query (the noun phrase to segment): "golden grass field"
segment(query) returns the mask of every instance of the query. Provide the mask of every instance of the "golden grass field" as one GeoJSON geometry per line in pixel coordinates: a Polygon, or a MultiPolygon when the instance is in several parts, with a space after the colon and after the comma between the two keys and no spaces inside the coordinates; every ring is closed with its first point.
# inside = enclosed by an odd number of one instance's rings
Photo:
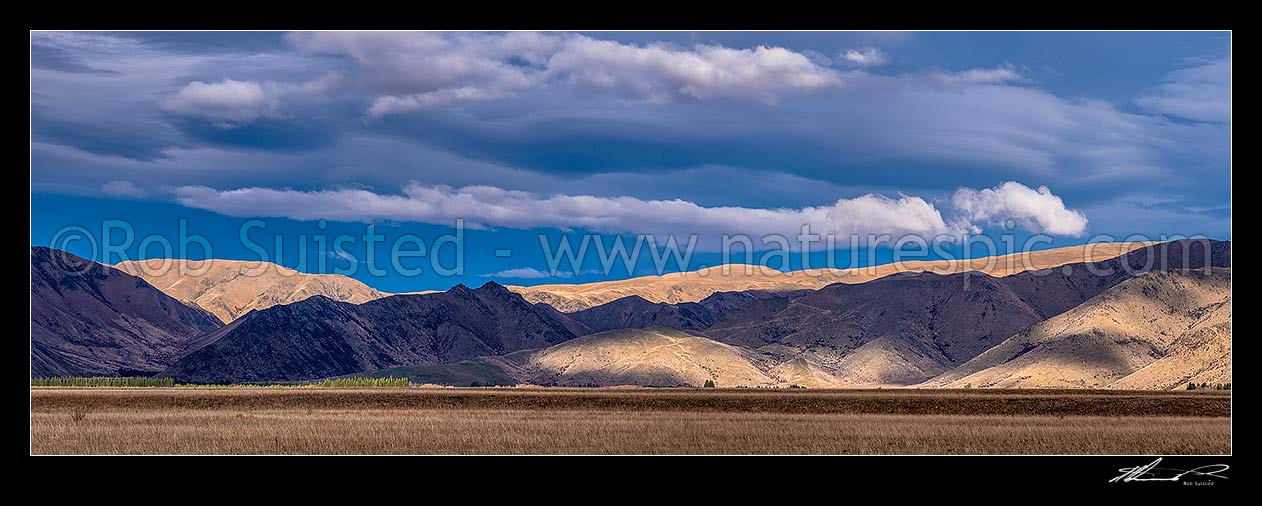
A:
{"type": "Polygon", "coordinates": [[[657,389],[449,389],[445,388],[331,389],[31,388],[31,452],[37,454],[589,454],[618,453],[649,454],[1230,454],[1230,392],[1119,392],[1020,390],[875,390],[870,391],[657,389]]]}

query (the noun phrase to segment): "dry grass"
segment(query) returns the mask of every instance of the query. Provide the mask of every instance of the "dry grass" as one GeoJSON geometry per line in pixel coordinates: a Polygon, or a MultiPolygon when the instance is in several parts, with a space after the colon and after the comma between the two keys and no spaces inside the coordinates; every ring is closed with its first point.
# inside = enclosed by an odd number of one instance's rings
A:
{"type": "Polygon", "coordinates": [[[1210,410],[1199,416],[1162,414],[1180,403],[1230,402],[1229,395],[1209,394],[1030,393],[889,391],[833,392],[658,390],[471,390],[449,389],[371,390],[176,390],[32,389],[32,452],[37,454],[118,453],[340,454],[353,453],[722,453],[862,454],[963,453],[1123,453],[1170,454],[1231,452],[1229,418],[1210,410]],[[960,405],[993,407],[982,414],[924,414],[923,407],[960,405]],[[1094,412],[1107,401],[1131,411],[1127,416],[1081,415],[1073,411],[1094,412]],[[1146,412],[1137,408],[1147,403],[1160,408],[1146,412]]]}

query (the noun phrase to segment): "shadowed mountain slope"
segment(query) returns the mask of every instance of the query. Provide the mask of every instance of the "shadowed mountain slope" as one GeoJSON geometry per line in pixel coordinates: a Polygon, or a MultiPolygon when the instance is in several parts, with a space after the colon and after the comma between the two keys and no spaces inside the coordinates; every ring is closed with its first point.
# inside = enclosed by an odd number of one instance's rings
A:
{"type": "Polygon", "coordinates": [[[1207,274],[1200,271],[1149,272],[1123,282],[1069,311],[1037,324],[949,372],[927,383],[932,386],[960,387],[1119,388],[1164,389],[1183,386],[1192,381],[1230,382],[1230,269],[1218,268],[1207,274]]]}
{"type": "Polygon", "coordinates": [[[991,347],[1016,332],[1042,319],[1039,313],[995,278],[978,274],[939,275],[928,273],[904,273],[861,284],[837,284],[800,296],[757,301],[703,331],[710,338],[770,353],[787,359],[801,356],[833,373],[841,384],[872,385],[915,383],[937,375],[991,347]]]}
{"type": "Polygon", "coordinates": [[[307,380],[403,365],[452,362],[484,355],[499,355],[519,350],[544,347],[574,338],[574,324],[557,319],[551,308],[537,307],[493,282],[475,290],[459,285],[444,293],[389,296],[358,305],[330,300],[322,296],[253,312],[240,319],[217,340],[178,361],[162,374],[183,381],[209,383],[307,380]]]}
{"type": "Polygon", "coordinates": [[[162,369],[196,346],[198,337],[219,327],[220,323],[215,317],[198,308],[189,307],[170,297],[143,280],[111,267],[87,260],[65,252],[42,247],[31,247],[31,375],[40,377],[57,376],[107,375],[155,372],[162,369]]]}
{"type": "MultiPolygon", "coordinates": [[[[591,308],[568,314],[572,319],[582,323],[592,332],[601,332],[614,329],[662,327],[680,330],[698,330],[706,328],[727,315],[739,312],[752,302],[787,295],[783,293],[760,291],[742,292],[720,292],[712,294],[700,302],[672,304],[648,301],[638,296],[630,296],[591,308]]],[[[804,293],[804,290],[790,293],[804,293]]]]}

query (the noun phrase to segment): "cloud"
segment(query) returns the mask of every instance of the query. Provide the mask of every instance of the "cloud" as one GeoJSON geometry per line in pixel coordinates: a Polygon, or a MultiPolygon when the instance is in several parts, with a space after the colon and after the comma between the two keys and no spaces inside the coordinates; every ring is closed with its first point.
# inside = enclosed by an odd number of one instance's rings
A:
{"type": "Polygon", "coordinates": [[[40,44],[33,36],[30,51],[31,67],[41,69],[70,73],[94,74],[103,75],[117,75],[118,73],[113,71],[97,68],[90,65],[78,58],[71,51],[58,47],[40,44]]]}
{"type": "Polygon", "coordinates": [[[579,91],[610,93],[628,99],[652,102],[666,102],[674,100],[751,99],[774,104],[782,94],[807,92],[833,87],[841,83],[839,75],[812,62],[807,56],[784,48],[760,46],[750,49],[735,49],[719,46],[700,45],[690,49],[680,49],[658,44],[639,46],[582,37],[570,38],[548,63],[549,74],[561,76],[579,91]]]}
{"type": "Polygon", "coordinates": [[[361,189],[305,191],[254,187],[223,191],[201,186],[187,186],[176,189],[177,201],[186,206],[238,217],[285,217],[298,220],[376,221],[381,220],[450,224],[461,218],[470,226],[480,227],[584,229],[609,233],[648,234],[658,236],[673,235],[683,241],[692,233],[713,241],[725,234],[798,236],[805,224],[812,233],[840,237],[878,235],[915,235],[928,239],[942,235],[957,235],[973,226],[972,222],[1012,219],[1029,230],[1058,235],[1080,235],[1087,221],[1081,214],[1064,208],[1063,202],[1044,186],[1035,191],[1016,183],[1006,183],[994,189],[961,189],[952,201],[963,218],[948,223],[936,207],[921,197],[869,194],[850,199],[839,199],[831,205],[797,208],[706,207],[683,200],[645,200],[629,197],[602,197],[583,195],[546,196],[488,186],[453,187],[408,183],[401,194],[385,195],[361,189]]]}
{"type": "Polygon", "coordinates": [[[850,199],[839,199],[834,205],[796,209],[763,209],[736,207],[705,207],[683,200],[643,200],[630,197],[607,197],[558,195],[547,197],[488,186],[447,187],[406,184],[401,195],[383,195],[359,189],[307,191],[256,188],[220,191],[205,187],[181,187],[175,193],[180,204],[233,216],[282,216],[300,220],[328,219],[346,221],[390,220],[450,224],[460,217],[473,226],[526,229],[544,227],[565,229],[580,228],[603,232],[646,234],[705,234],[796,235],[804,224],[812,224],[812,232],[842,235],[854,233],[912,233],[934,235],[951,232],[934,206],[919,197],[892,198],[873,194],[850,199]]]}
{"type": "Polygon", "coordinates": [[[580,270],[577,274],[571,270],[559,270],[554,273],[545,272],[531,267],[522,267],[503,270],[491,273],[480,274],[479,277],[493,278],[530,279],[555,278],[571,278],[577,275],[602,275],[606,273],[599,269],[580,270]]]}
{"type": "Polygon", "coordinates": [[[887,63],[888,59],[884,52],[877,47],[866,46],[861,48],[844,50],[839,56],[839,59],[847,64],[863,68],[883,65],[887,63]]]}
{"type": "Polygon", "coordinates": [[[492,273],[482,274],[481,277],[505,278],[520,279],[535,279],[555,277],[558,278],[569,278],[573,276],[573,273],[568,271],[557,271],[554,276],[531,267],[522,267],[504,270],[492,273]]]}
{"type": "Polygon", "coordinates": [[[744,49],[702,44],[687,49],[654,42],[643,46],[570,34],[562,35],[516,32],[505,34],[449,34],[425,32],[301,32],[288,34],[285,40],[302,54],[342,56],[352,61],[357,86],[375,95],[366,113],[372,117],[493,100],[563,82],[576,93],[611,95],[627,100],[660,103],[678,100],[699,101],[729,99],[775,103],[785,94],[810,92],[835,86],[842,81],[836,72],[812,62],[806,55],[783,48],[760,46],[744,49]]]}
{"type": "Polygon", "coordinates": [[[492,90],[486,90],[467,86],[457,88],[400,96],[383,96],[375,99],[366,113],[373,118],[379,118],[385,115],[450,106],[470,102],[489,100],[506,96],[503,92],[492,90]]]}
{"type": "Polygon", "coordinates": [[[190,82],[162,103],[164,109],[179,114],[232,123],[251,121],[267,113],[272,105],[262,86],[255,82],[226,79],[219,82],[210,83],[198,81],[190,82]]]}
{"type": "Polygon", "coordinates": [[[958,189],[951,200],[961,219],[970,222],[1001,223],[1006,220],[1011,220],[1024,229],[1046,234],[1078,237],[1085,234],[1088,219],[1080,212],[1067,209],[1061,198],[1055,195],[1044,185],[1035,190],[1015,182],[1006,182],[994,188],[978,190],[964,188],[958,189]]]}
{"type": "Polygon", "coordinates": [[[974,68],[956,72],[938,71],[931,72],[926,76],[931,83],[956,86],[963,85],[980,85],[993,84],[1016,83],[1024,82],[1028,79],[1019,73],[1010,65],[1004,65],[992,68],[974,68]]]}
{"type": "Polygon", "coordinates": [[[1172,72],[1161,79],[1161,83],[1152,95],[1142,97],[1136,101],[1141,107],[1157,113],[1196,121],[1220,123],[1230,122],[1231,112],[1231,56],[1220,60],[1204,61],[1192,66],[1172,72]]]}
{"type": "Polygon", "coordinates": [[[327,252],[326,251],[327,256],[337,259],[343,260],[351,264],[358,264],[358,259],[352,254],[343,250],[332,250],[327,252]]]}
{"type": "MultiPolygon", "coordinates": [[[[753,207],[827,203],[817,194],[791,196],[791,189],[736,199],[709,181],[681,184],[674,174],[704,166],[723,166],[769,174],[786,174],[858,189],[832,195],[878,190],[890,194],[909,185],[942,194],[958,186],[981,187],[1006,180],[1055,182],[1058,193],[1074,196],[1076,205],[1089,205],[1132,185],[1151,191],[1193,193],[1201,206],[1226,198],[1229,134],[1220,124],[1171,121],[1136,108],[1123,111],[1104,101],[1060,97],[1031,85],[993,84],[1018,73],[1005,67],[884,75],[855,71],[842,73],[846,85],[835,92],[798,96],[781,92],[778,107],[704,100],[670,107],[633,107],[609,94],[575,100],[565,82],[542,83],[543,89],[468,111],[434,110],[487,97],[500,88],[450,87],[427,94],[409,94],[409,81],[383,79],[412,58],[406,51],[384,50],[355,38],[413,38],[411,33],[348,35],[356,41],[310,51],[281,47],[263,57],[237,53],[159,54],[148,44],[95,40],[82,44],[58,43],[80,59],[120,73],[114,76],[36,71],[31,78],[43,96],[32,99],[32,141],[135,159],[143,164],[101,159],[70,166],[44,155],[33,169],[33,184],[77,184],[76,193],[95,192],[104,181],[119,180],[226,188],[359,183],[393,189],[412,179],[458,186],[476,184],[559,193],[627,194],[641,198],[683,197],[698,203],[734,202],[753,207]],[[265,97],[283,101],[285,119],[257,118],[249,128],[222,129],[211,123],[179,121],[153,110],[154,96],[172,96],[189,81],[209,82],[221,74],[259,85],[265,97]],[[641,176],[636,186],[586,188],[597,177],[626,177],[641,176]],[[430,111],[379,123],[359,121],[365,113],[389,116],[407,110],[430,111]],[[494,167],[474,172],[453,164],[451,156],[494,167]],[[117,54],[98,55],[98,48],[118,45],[117,54]]],[[[533,81],[565,42],[564,35],[517,33],[513,34],[433,34],[439,41],[505,64],[533,81]]]]}
{"type": "Polygon", "coordinates": [[[100,188],[101,192],[107,195],[115,197],[136,198],[143,198],[147,196],[147,192],[128,181],[115,180],[104,183],[100,188]]]}
{"type": "MultiPolygon", "coordinates": [[[[477,183],[549,194],[627,195],[648,201],[681,198],[704,207],[732,203],[751,208],[800,208],[871,192],[894,196],[908,190],[936,204],[948,225],[955,224],[950,208],[931,197],[949,197],[956,187],[984,188],[1001,181],[1044,182],[1092,218],[1092,233],[1107,221],[1091,207],[1132,192],[1170,193],[1183,197],[1191,209],[1230,202],[1230,124],[1188,119],[1229,119],[1229,55],[1193,62],[1152,85],[1132,108],[1090,98],[1099,83],[1060,83],[1055,94],[1022,77],[1033,52],[1009,52],[1015,66],[875,71],[844,67],[836,49],[877,45],[912,62],[937,59],[943,66],[975,53],[975,41],[947,40],[933,48],[831,34],[782,36],[752,33],[708,36],[701,47],[685,34],[431,33],[320,33],[303,42],[304,34],[235,34],[230,37],[189,37],[158,33],[35,32],[32,36],[32,188],[44,193],[99,194],[107,181],[142,181],[146,188],[204,185],[215,188],[321,188],[353,182],[391,195],[410,179],[461,187],[477,183]],[[831,69],[845,82],[838,89],[769,88],[778,105],[767,108],[760,99],[698,99],[675,92],[683,87],[652,73],[653,86],[639,89],[622,84],[580,89],[568,72],[548,70],[555,55],[579,45],[574,37],[606,38],[640,56],[659,48],[677,62],[703,53],[708,46],[755,54],[758,43],[809,56],[811,47],[830,52],[830,58],[813,57],[817,68],[831,69]],[[258,85],[270,106],[247,127],[240,120],[184,121],[159,106],[191,82],[218,84],[225,78],[258,85]],[[1194,84],[1208,82],[1228,98],[1197,105],[1194,84]],[[676,101],[667,107],[628,105],[655,97],[676,101]],[[709,167],[725,167],[732,173],[683,177],[709,167]],[[375,114],[393,118],[388,121],[361,121],[375,114]],[[68,61],[108,72],[85,72],[68,61]],[[1219,78],[1197,77],[1212,70],[1219,78]],[[295,139],[316,141],[296,147],[295,139]]],[[[1123,72],[1118,83],[1133,83],[1144,75],[1123,72]]],[[[1095,64],[1116,54],[1087,55],[1095,64]]]]}
{"type": "Polygon", "coordinates": [[[345,74],[354,76],[352,85],[375,96],[368,112],[372,116],[436,107],[443,107],[506,96],[529,87],[535,82],[539,69],[520,64],[545,58],[554,46],[553,36],[534,34],[449,34],[430,32],[296,32],[285,35],[286,42],[304,54],[348,57],[354,63],[345,74]]]}

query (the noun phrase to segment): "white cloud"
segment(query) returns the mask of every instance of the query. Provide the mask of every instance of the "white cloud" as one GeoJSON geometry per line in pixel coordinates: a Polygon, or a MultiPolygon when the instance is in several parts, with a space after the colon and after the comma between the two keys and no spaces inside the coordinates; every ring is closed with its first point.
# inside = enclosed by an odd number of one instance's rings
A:
{"type": "Polygon", "coordinates": [[[848,64],[864,68],[883,65],[888,61],[887,57],[884,52],[878,48],[866,46],[861,48],[844,50],[839,56],[842,61],[848,64]]]}
{"type": "Polygon", "coordinates": [[[818,65],[802,54],[784,48],[759,46],[748,50],[709,45],[681,48],[656,43],[643,46],[581,36],[516,32],[505,34],[448,34],[424,32],[318,32],[288,34],[289,45],[306,54],[345,56],[355,62],[358,85],[376,94],[367,112],[370,117],[497,99],[558,82],[568,83],[575,92],[609,94],[629,100],[660,103],[676,100],[740,99],[774,103],[784,94],[809,92],[838,85],[841,77],[833,70],[818,65]]]}
{"type": "Polygon", "coordinates": [[[1196,121],[1225,123],[1230,121],[1231,111],[1231,56],[1220,60],[1203,62],[1196,65],[1175,71],[1162,78],[1162,83],[1153,94],[1136,100],[1140,106],[1156,113],[1179,117],[1196,121]]]}
{"type": "Polygon", "coordinates": [[[165,100],[162,105],[166,110],[179,114],[227,122],[249,122],[267,113],[271,107],[271,103],[261,85],[255,82],[226,79],[220,82],[210,83],[198,81],[190,82],[173,95],[165,100]]]}
{"type": "Polygon", "coordinates": [[[346,251],[342,250],[333,250],[326,252],[327,256],[337,259],[343,260],[351,264],[355,264],[358,263],[358,259],[352,254],[346,251]]]}
{"type": "Polygon", "coordinates": [[[1025,77],[1019,73],[1010,65],[1004,65],[992,68],[974,68],[956,72],[938,71],[927,74],[929,82],[944,85],[977,85],[994,84],[1017,83],[1027,81],[1025,77]]]}
{"type": "Polygon", "coordinates": [[[955,208],[961,219],[971,223],[976,222],[1000,223],[1006,220],[1012,220],[1019,226],[1027,230],[1053,235],[1080,236],[1086,232],[1087,218],[1080,212],[1067,209],[1061,198],[1055,195],[1045,186],[1041,186],[1036,190],[1015,182],[1006,182],[994,188],[978,190],[963,188],[957,190],[952,199],[955,208]]]}
{"type": "Polygon", "coordinates": [[[394,95],[430,92],[466,86],[480,86],[501,89],[520,89],[530,84],[529,68],[514,64],[513,59],[528,61],[539,58],[549,50],[545,35],[534,37],[519,35],[450,34],[431,32],[326,32],[304,33],[299,32],[286,35],[286,41],[301,52],[309,54],[343,56],[349,57],[359,64],[356,75],[368,88],[394,95]]]}
{"type": "Polygon", "coordinates": [[[697,46],[691,49],[680,49],[658,44],[639,46],[583,37],[570,38],[550,60],[548,69],[551,74],[562,76],[579,90],[611,93],[628,99],[661,102],[677,99],[703,100],[718,99],[751,99],[772,103],[776,102],[781,94],[807,92],[836,86],[842,81],[834,71],[819,66],[804,55],[784,48],[759,46],[752,49],[735,49],[719,46],[697,46]]]}
{"type": "Polygon", "coordinates": [[[104,183],[100,188],[101,192],[109,196],[127,198],[142,198],[147,196],[147,192],[128,181],[116,180],[104,183]]]}
{"type": "Polygon", "coordinates": [[[542,65],[554,54],[563,42],[563,39],[554,35],[535,32],[512,32],[495,39],[484,49],[490,54],[500,59],[517,58],[534,65],[542,65]]]}
{"type": "Polygon", "coordinates": [[[448,187],[409,183],[401,194],[385,195],[361,189],[339,189],[315,191],[281,190],[255,187],[221,191],[199,185],[177,188],[175,197],[182,205],[240,217],[284,217],[300,220],[376,221],[381,220],[450,224],[463,218],[467,225],[480,227],[586,229],[601,232],[676,236],[682,242],[692,233],[712,241],[725,234],[744,234],[755,237],[775,234],[793,239],[808,224],[812,233],[836,236],[845,239],[852,235],[917,235],[927,239],[942,235],[956,235],[969,229],[974,221],[1012,219],[1031,231],[1060,235],[1081,235],[1087,220],[1079,213],[1065,209],[1062,201],[1043,186],[1037,192],[1014,182],[983,190],[960,189],[953,201],[962,218],[948,223],[934,205],[920,197],[901,195],[895,198],[874,194],[839,200],[830,205],[788,209],[768,209],[737,207],[705,207],[683,200],[645,200],[629,197],[603,197],[580,195],[545,196],[487,186],[448,187]]]}
{"type": "Polygon", "coordinates": [[[349,57],[356,64],[348,74],[355,76],[355,86],[375,95],[367,112],[371,117],[500,98],[528,88],[537,82],[541,70],[517,62],[543,62],[555,48],[557,37],[543,34],[515,33],[501,35],[449,34],[430,32],[297,32],[286,35],[286,41],[301,53],[349,57]]]}
{"type": "Polygon", "coordinates": [[[369,117],[378,118],[386,115],[451,106],[469,102],[489,100],[506,96],[503,92],[492,90],[486,90],[468,86],[400,96],[383,96],[375,99],[367,111],[369,117]]]}
{"type": "Polygon", "coordinates": [[[449,224],[462,217],[469,225],[526,229],[538,227],[588,229],[605,232],[685,235],[695,233],[704,235],[737,234],[764,235],[769,234],[796,235],[803,224],[811,224],[813,232],[839,235],[881,233],[938,235],[952,232],[936,209],[920,197],[891,198],[875,194],[837,201],[834,205],[796,209],[763,209],[736,207],[704,207],[682,200],[643,200],[630,197],[607,197],[558,195],[547,197],[488,186],[453,187],[406,184],[401,195],[383,195],[359,189],[343,189],[307,192],[258,188],[218,191],[205,187],[184,187],[177,189],[177,199],[181,204],[234,216],[281,216],[302,220],[329,219],[347,221],[391,220],[449,224]]]}
{"type": "Polygon", "coordinates": [[[531,267],[523,267],[521,268],[513,268],[492,273],[482,274],[481,277],[505,278],[520,279],[537,279],[554,277],[559,278],[569,278],[573,276],[573,273],[569,271],[559,271],[552,275],[531,267]]]}

